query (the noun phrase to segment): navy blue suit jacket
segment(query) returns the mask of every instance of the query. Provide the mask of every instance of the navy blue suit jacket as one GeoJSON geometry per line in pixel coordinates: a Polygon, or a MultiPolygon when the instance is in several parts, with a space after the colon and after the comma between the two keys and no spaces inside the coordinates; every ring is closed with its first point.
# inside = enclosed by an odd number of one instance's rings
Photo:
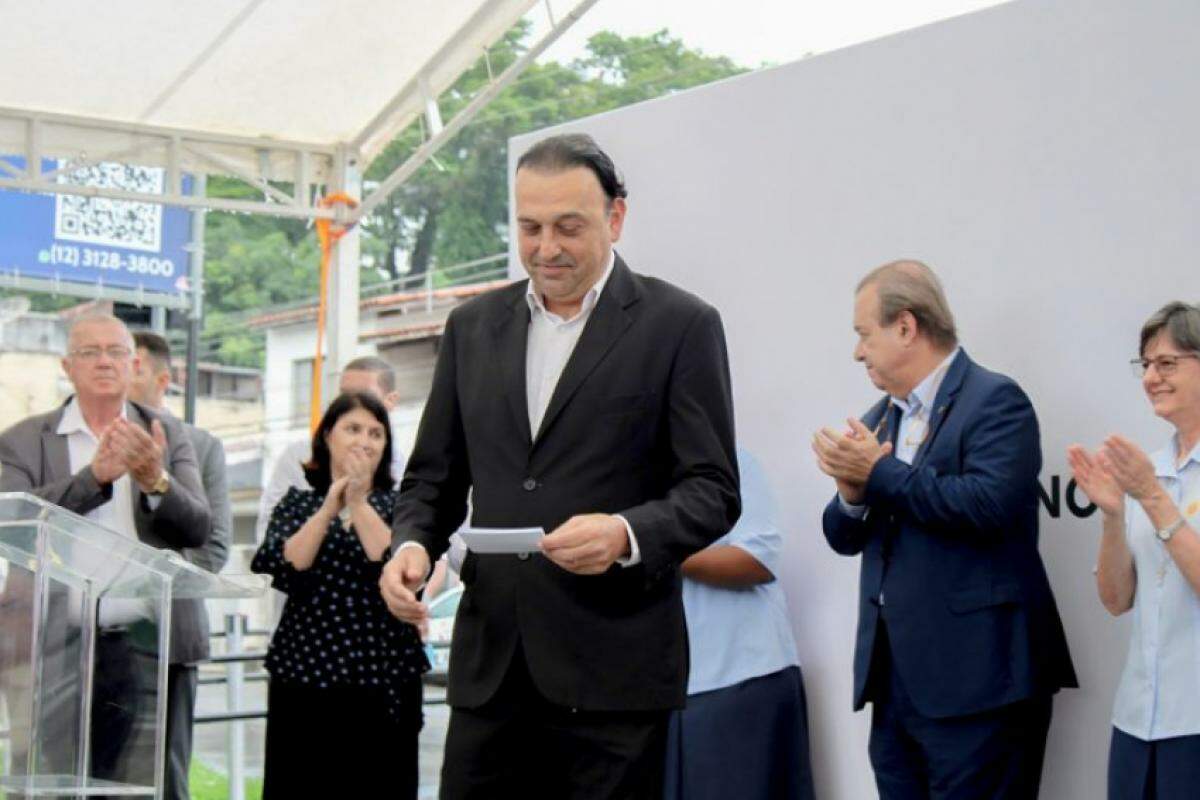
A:
{"type": "MultiPolygon", "coordinates": [[[[882,612],[892,649],[891,668],[896,669],[918,712],[935,719],[970,714],[1077,685],[1062,625],[1038,549],[1038,478],[1041,462],[1038,420],[1027,396],[1013,380],[978,366],[961,351],[946,372],[931,412],[930,431],[910,466],[890,455],[877,462],[866,485],[867,516],[860,520],[843,513],[836,495],[824,511],[823,528],[830,546],[841,555],[862,555],[859,622],[854,665],[856,711],[868,701],[868,678],[879,617],[882,612]]],[[[862,418],[874,430],[889,406],[885,397],[862,418]]]]}

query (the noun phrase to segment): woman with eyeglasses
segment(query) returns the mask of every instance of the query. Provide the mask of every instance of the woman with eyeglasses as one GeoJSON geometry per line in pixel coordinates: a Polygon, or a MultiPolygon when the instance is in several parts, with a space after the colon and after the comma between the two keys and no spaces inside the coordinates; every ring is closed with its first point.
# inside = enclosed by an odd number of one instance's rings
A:
{"type": "Polygon", "coordinates": [[[1116,696],[1108,768],[1109,800],[1191,800],[1200,790],[1200,532],[1200,307],[1172,301],[1150,317],[1140,332],[1140,357],[1132,361],[1154,413],[1171,424],[1175,432],[1165,446],[1148,456],[1129,438],[1111,435],[1094,454],[1075,444],[1068,449],[1068,459],[1078,485],[1104,513],[1097,572],[1100,600],[1113,616],[1132,611],[1131,645],[1116,696]]]}
{"type": "Polygon", "coordinates": [[[417,798],[417,738],[422,722],[421,674],[429,668],[416,629],[391,615],[384,604],[378,584],[390,544],[390,521],[396,497],[391,474],[391,429],[385,407],[369,393],[348,393],[337,396],[322,418],[312,438],[312,458],[304,467],[312,491],[290,490],[275,508],[265,537],[252,562],[252,571],[272,575],[274,588],[288,595],[281,618],[271,640],[264,667],[270,672],[263,798],[362,797],[417,798]]]}

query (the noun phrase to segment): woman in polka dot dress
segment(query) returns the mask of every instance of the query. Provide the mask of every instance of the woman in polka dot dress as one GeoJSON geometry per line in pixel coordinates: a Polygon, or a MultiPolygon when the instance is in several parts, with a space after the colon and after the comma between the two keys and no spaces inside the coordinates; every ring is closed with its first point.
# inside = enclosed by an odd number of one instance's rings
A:
{"type": "Polygon", "coordinates": [[[314,433],[311,460],[304,467],[312,491],[290,490],[274,509],[267,533],[252,562],[252,571],[272,575],[274,588],[288,595],[282,616],[270,644],[265,666],[270,674],[263,799],[314,797],[417,797],[417,738],[421,725],[421,675],[428,667],[416,629],[389,614],[377,586],[390,543],[390,520],[396,496],[390,471],[392,442],[386,409],[368,394],[350,393],[335,398],[314,433]]]}

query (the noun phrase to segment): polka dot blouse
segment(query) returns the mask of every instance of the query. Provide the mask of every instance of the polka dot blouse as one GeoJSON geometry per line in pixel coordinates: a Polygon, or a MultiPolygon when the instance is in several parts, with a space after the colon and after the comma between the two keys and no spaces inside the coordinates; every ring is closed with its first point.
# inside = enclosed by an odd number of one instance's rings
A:
{"type": "MultiPolygon", "coordinates": [[[[318,688],[353,686],[378,688],[398,703],[404,682],[417,680],[428,667],[416,628],[393,617],[385,606],[378,587],[383,561],[369,561],[356,534],[335,517],[310,569],[297,572],[283,557],[284,543],[321,507],[325,496],[292,487],[274,509],[267,533],[252,561],[251,571],[272,576],[274,587],[288,595],[281,619],[271,641],[265,666],[273,679],[294,685],[318,688]]],[[[390,521],[397,493],[373,490],[367,500],[384,521],[390,521]]]]}

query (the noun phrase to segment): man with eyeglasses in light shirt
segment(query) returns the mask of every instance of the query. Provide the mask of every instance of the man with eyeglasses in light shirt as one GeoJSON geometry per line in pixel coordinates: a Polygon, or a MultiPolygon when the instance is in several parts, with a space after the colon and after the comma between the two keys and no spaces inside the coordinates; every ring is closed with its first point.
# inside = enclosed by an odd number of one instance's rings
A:
{"type": "MultiPolygon", "coordinates": [[[[75,391],[61,408],[25,419],[0,434],[0,492],[27,492],[152,547],[178,551],[203,545],[211,535],[211,517],[205,501],[194,449],[178,421],[127,399],[137,357],[132,336],[122,321],[108,314],[91,313],[76,319],[68,334],[68,350],[61,364],[75,391]]],[[[132,767],[143,767],[127,753],[139,714],[139,695],[153,688],[142,686],[138,658],[132,634],[144,620],[144,612],[112,601],[100,607],[93,698],[91,775],[96,778],[145,780],[147,776],[126,774],[132,767]]],[[[170,663],[190,663],[207,657],[208,638],[197,634],[204,609],[201,600],[178,600],[173,605],[170,663]]],[[[67,728],[57,734],[77,736],[70,711],[50,717],[67,728]]],[[[49,625],[69,624],[51,609],[49,625]]]]}

